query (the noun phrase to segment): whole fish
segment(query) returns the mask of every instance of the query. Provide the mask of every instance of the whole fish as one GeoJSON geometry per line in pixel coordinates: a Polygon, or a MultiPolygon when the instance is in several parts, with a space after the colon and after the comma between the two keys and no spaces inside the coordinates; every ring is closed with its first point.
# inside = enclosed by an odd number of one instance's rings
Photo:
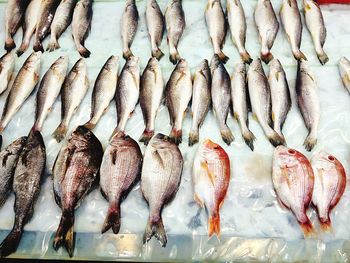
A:
{"type": "Polygon", "coordinates": [[[167,136],[160,134],[156,134],[151,140],[145,151],[141,175],[141,189],[144,197],[147,202],[150,209],[150,212],[147,225],[143,237],[143,243],[147,242],[154,236],[158,239],[163,247],[165,247],[167,242],[166,232],[165,231],[161,214],[163,207],[169,203],[175,196],[180,185],[183,166],[183,158],[179,149],[175,144],[171,142],[167,136]]]}
{"type": "Polygon", "coordinates": [[[83,126],[78,126],[71,135],[66,146],[61,149],[55,161],[53,168],[53,187],[56,204],[62,209],[62,214],[60,222],[54,238],[53,246],[56,251],[63,243],[70,257],[73,257],[74,247],[74,210],[78,207],[85,196],[91,189],[97,178],[98,171],[102,161],[103,153],[102,145],[93,133],[88,129],[83,126]]]}
{"type": "Polygon", "coordinates": [[[344,87],[349,91],[350,94],[350,62],[346,57],[342,57],[339,61],[338,67],[339,67],[340,76],[341,76],[344,87]]]}
{"type": "Polygon", "coordinates": [[[304,142],[305,148],[309,151],[311,151],[317,142],[317,136],[320,117],[320,104],[318,94],[318,88],[315,77],[311,71],[310,71],[306,62],[302,60],[299,62],[298,67],[297,77],[296,84],[296,91],[299,108],[303,117],[307,130],[308,128],[309,133],[307,137],[304,142]]]}
{"type": "Polygon", "coordinates": [[[74,8],[77,2],[76,0],[62,0],[56,10],[54,18],[51,24],[50,30],[51,30],[50,40],[46,50],[53,51],[60,48],[60,46],[58,42],[58,40],[63,33],[71,23],[72,21],[73,14],[74,8]]]}
{"type": "Polygon", "coordinates": [[[27,50],[30,44],[31,39],[35,31],[39,17],[39,14],[41,6],[42,0],[32,0],[28,6],[25,13],[24,22],[22,28],[23,26],[23,39],[21,45],[17,51],[16,52],[17,55],[20,56],[27,50]]]}
{"type": "Polygon", "coordinates": [[[120,26],[121,24],[121,34],[123,46],[123,55],[124,59],[128,59],[129,57],[133,56],[133,54],[130,49],[137,31],[138,23],[139,16],[135,0],[126,0],[126,5],[123,13],[122,16],[120,26]]]}
{"type": "Polygon", "coordinates": [[[146,6],[146,22],[151,43],[152,53],[152,57],[156,57],[159,61],[163,56],[163,52],[160,49],[159,47],[161,44],[164,32],[165,27],[165,23],[163,15],[161,10],[156,0],[148,0],[146,6]]]}
{"type": "Polygon", "coordinates": [[[33,52],[27,59],[18,73],[11,87],[10,92],[7,97],[1,118],[0,123],[0,134],[4,130],[11,119],[15,114],[21,107],[25,101],[33,91],[39,80],[40,68],[40,60],[42,53],[40,52],[33,52]]]}
{"type": "Polygon", "coordinates": [[[221,0],[208,0],[205,12],[205,18],[209,33],[212,44],[213,45],[214,53],[217,54],[220,59],[225,64],[229,58],[222,52],[223,46],[225,40],[227,28],[225,15],[221,5],[221,0]]]}
{"type": "Polygon", "coordinates": [[[331,223],[330,214],[333,208],[337,205],[341,198],[345,190],[346,184],[346,173],[344,168],[340,161],[333,156],[325,152],[319,152],[313,156],[311,160],[311,164],[313,168],[315,179],[314,189],[312,197],[312,202],[317,211],[318,217],[321,224],[322,229],[327,230],[331,229],[331,223]]]}
{"type": "Polygon", "coordinates": [[[27,140],[21,152],[15,169],[13,181],[13,190],[15,194],[15,202],[14,206],[15,218],[12,230],[0,245],[0,257],[5,257],[15,252],[20,242],[24,227],[30,220],[34,212],[34,207],[40,192],[41,184],[45,172],[46,154],[45,145],[42,136],[39,131],[35,131],[31,130],[27,140]]]}
{"type": "Polygon", "coordinates": [[[283,138],[282,130],[284,122],[291,107],[292,101],[291,103],[291,98],[288,84],[285,72],[279,60],[274,58],[270,63],[270,71],[268,80],[271,92],[272,113],[273,129],[283,138]]]}
{"type": "Polygon", "coordinates": [[[246,63],[250,64],[252,61],[250,54],[247,51],[245,47],[246,37],[246,20],[244,11],[242,6],[240,0],[227,0],[227,13],[228,23],[230,28],[232,40],[234,44],[237,48],[242,60],[246,63]]]}
{"type": "Polygon", "coordinates": [[[62,107],[61,108],[61,122],[53,134],[53,137],[59,142],[63,140],[67,132],[70,121],[76,110],[85,96],[87,91],[89,87],[89,82],[87,74],[87,68],[85,60],[81,58],[75,64],[67,76],[63,84],[61,94],[62,107]]]}
{"type": "Polygon", "coordinates": [[[266,64],[273,59],[273,56],[270,50],[271,50],[279,29],[279,24],[275,13],[270,0],[258,0],[256,8],[254,14],[255,22],[258,30],[259,36],[260,41],[262,46],[261,49],[261,58],[266,64]]]}
{"type": "Polygon", "coordinates": [[[230,110],[231,100],[231,86],[230,77],[225,67],[216,54],[212,58],[210,67],[211,67],[212,82],[211,87],[211,94],[214,114],[215,114],[219,127],[222,139],[228,146],[235,139],[231,131],[226,122],[227,122],[228,114],[230,110]]]}
{"type": "Polygon", "coordinates": [[[208,62],[205,58],[197,68],[194,77],[193,85],[192,104],[191,111],[192,109],[192,123],[191,130],[189,136],[189,146],[193,146],[195,144],[199,141],[199,129],[201,125],[202,125],[207,114],[211,103],[211,75],[209,66],[208,62]]]}
{"type": "Polygon", "coordinates": [[[92,5],[94,0],[81,0],[77,2],[77,3],[74,9],[72,21],[72,29],[74,42],[78,51],[81,56],[86,58],[90,56],[91,52],[85,47],[85,41],[88,36],[91,29],[91,23],[93,14],[92,5]]]}
{"type": "Polygon", "coordinates": [[[307,60],[305,55],[300,51],[301,42],[302,38],[302,28],[303,28],[300,14],[297,2],[296,0],[283,0],[280,11],[280,15],[282,26],[286,34],[292,50],[292,52],[296,60],[300,60],[302,59],[307,60]]]}
{"type": "Polygon", "coordinates": [[[277,146],[274,152],[272,170],[272,180],[279,204],[283,207],[289,209],[294,214],[304,233],[307,236],[313,233],[313,227],[306,213],[311,201],[314,185],[314,174],[309,160],[301,153],[293,149],[288,148],[284,146],[277,146]]]}
{"type": "Polygon", "coordinates": [[[16,47],[16,45],[13,38],[16,33],[18,29],[21,25],[23,21],[23,19],[25,15],[25,11],[30,1],[31,0],[9,0],[7,4],[5,16],[5,50],[9,52],[10,51],[16,47]]]}
{"type": "Polygon", "coordinates": [[[60,0],[42,0],[41,6],[39,11],[35,34],[35,41],[33,45],[33,48],[35,52],[39,51],[44,52],[44,49],[42,45],[42,42],[47,36],[50,32],[51,23],[52,23],[56,10],[60,2],[60,0]]]}
{"type": "Polygon", "coordinates": [[[188,64],[186,60],[180,59],[178,63],[172,73],[166,85],[166,103],[168,108],[170,119],[170,124],[172,125],[172,129],[169,138],[178,145],[182,142],[182,125],[186,110],[191,99],[192,93],[192,82],[190,69],[188,64]]]}
{"type": "Polygon", "coordinates": [[[184,11],[182,5],[182,0],[170,0],[168,4],[167,8],[165,12],[165,18],[167,34],[167,40],[169,47],[170,56],[169,57],[170,61],[175,65],[181,57],[178,51],[177,47],[184,30],[186,26],[185,17],[184,11]]]}
{"type": "Polygon", "coordinates": [[[322,65],[326,64],[329,60],[329,59],[323,48],[326,38],[327,33],[322,13],[320,8],[318,4],[312,0],[303,0],[305,18],[305,22],[313,40],[314,46],[319,60],[322,65]]]}
{"type": "Polygon", "coordinates": [[[41,131],[44,122],[49,112],[57,98],[61,90],[61,88],[65,79],[68,67],[68,63],[69,61],[68,56],[60,56],[51,66],[46,73],[41,81],[37,94],[36,101],[37,99],[36,106],[35,122],[32,129],[36,130],[41,131]]]}
{"type": "Polygon", "coordinates": [[[104,153],[100,171],[100,181],[101,193],[109,203],[109,207],[105,221],[102,228],[102,233],[106,232],[110,227],[116,235],[119,231],[120,227],[120,205],[122,201],[128,194],[135,184],[139,181],[141,173],[142,158],[142,154],[137,142],[128,136],[119,134],[117,136],[113,137],[104,153]]]}
{"type": "Polygon", "coordinates": [[[142,111],[144,120],[146,127],[140,139],[140,142],[143,142],[147,145],[149,141],[154,135],[155,123],[156,116],[160,105],[163,98],[164,87],[164,83],[161,69],[158,62],[155,57],[150,58],[141,78],[140,99],[140,104],[142,111]]]}
{"type": "Polygon", "coordinates": [[[245,142],[252,151],[254,151],[254,144],[255,137],[253,133],[249,130],[248,123],[248,100],[249,98],[247,85],[246,80],[246,68],[245,63],[242,59],[239,63],[237,63],[231,76],[231,96],[233,107],[233,113],[234,117],[239,123],[242,135],[245,142]]]}
{"type": "Polygon", "coordinates": [[[11,79],[13,75],[14,70],[15,62],[14,58],[13,53],[9,52],[7,53],[5,53],[0,59],[0,95],[5,91],[6,91],[9,86],[11,79]]]}
{"type": "Polygon", "coordinates": [[[13,179],[14,172],[16,167],[19,156],[27,140],[27,137],[20,137],[9,145],[4,149],[0,153],[0,208],[4,204],[8,197],[12,189],[13,179]]]}
{"type": "Polygon", "coordinates": [[[271,96],[269,84],[263,69],[260,59],[255,59],[252,63],[249,68],[248,73],[248,87],[252,110],[254,118],[258,121],[265,134],[273,146],[277,147],[275,146],[285,143],[284,139],[275,131],[271,127],[272,122],[271,117],[271,96]]]}
{"type": "Polygon", "coordinates": [[[100,72],[96,80],[93,91],[92,95],[91,104],[91,112],[90,119],[84,126],[91,130],[95,127],[113,99],[114,98],[117,84],[118,74],[119,61],[119,57],[115,56],[111,56],[106,62],[100,72]]]}

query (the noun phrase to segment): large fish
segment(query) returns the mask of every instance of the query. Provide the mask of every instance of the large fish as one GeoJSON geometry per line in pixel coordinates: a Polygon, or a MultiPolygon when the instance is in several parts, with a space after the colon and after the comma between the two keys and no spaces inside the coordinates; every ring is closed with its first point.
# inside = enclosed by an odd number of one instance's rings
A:
{"type": "Polygon", "coordinates": [[[15,252],[20,242],[24,227],[30,220],[34,212],[35,203],[40,192],[41,184],[45,172],[46,154],[45,145],[42,136],[39,131],[32,131],[29,134],[26,142],[21,152],[15,169],[13,181],[13,190],[15,194],[15,202],[14,206],[15,218],[12,230],[0,245],[0,257],[5,257],[15,252]]]}
{"type": "Polygon", "coordinates": [[[222,147],[208,139],[206,139],[200,146],[196,154],[193,165],[194,200],[198,203],[199,207],[206,208],[209,217],[208,222],[208,234],[210,238],[215,233],[219,238],[220,234],[220,208],[222,205],[226,196],[230,181],[230,162],[229,157],[222,147]]]}
{"type": "Polygon", "coordinates": [[[135,184],[139,181],[141,173],[142,158],[142,154],[137,142],[127,135],[119,134],[113,137],[105,151],[104,154],[100,170],[100,181],[101,193],[109,203],[109,206],[106,218],[102,228],[102,233],[106,232],[110,227],[116,235],[119,231],[120,227],[120,205],[123,200],[128,194],[135,184]]]}
{"type": "Polygon", "coordinates": [[[163,247],[165,247],[167,242],[166,233],[164,227],[161,213],[164,206],[168,204],[175,196],[180,185],[183,166],[183,158],[179,149],[175,144],[171,142],[167,136],[161,134],[157,134],[152,138],[145,151],[141,177],[141,188],[143,195],[149,206],[150,212],[147,225],[143,237],[143,243],[147,242],[154,236],[158,239],[163,247]]]}
{"type": "Polygon", "coordinates": [[[73,256],[74,248],[74,212],[85,196],[91,189],[97,178],[98,172],[102,161],[103,153],[102,145],[93,133],[88,129],[83,126],[78,126],[71,135],[66,146],[61,149],[55,161],[53,168],[53,185],[55,200],[57,204],[62,210],[62,214],[60,222],[54,238],[53,246],[56,251],[63,244],[66,248],[71,258],[73,256]]]}
{"type": "Polygon", "coordinates": [[[44,122],[49,112],[57,98],[61,90],[61,88],[65,79],[68,67],[68,63],[69,61],[68,56],[61,56],[53,63],[46,73],[41,81],[37,94],[35,121],[33,128],[35,130],[41,131],[44,122]]]}
{"type": "Polygon", "coordinates": [[[87,74],[87,68],[85,60],[81,58],[76,63],[71,70],[64,81],[61,93],[61,99],[62,103],[61,112],[61,122],[53,134],[53,137],[59,142],[64,139],[67,132],[70,121],[76,110],[79,106],[85,95],[89,87],[89,82],[87,74]]]}
{"type": "Polygon", "coordinates": [[[14,58],[13,53],[9,52],[10,53],[5,53],[0,59],[0,95],[5,91],[6,91],[9,86],[11,79],[13,75],[14,70],[15,62],[14,58]]]}
{"type": "Polygon", "coordinates": [[[111,56],[106,62],[100,72],[96,80],[93,91],[92,95],[91,106],[91,112],[90,119],[84,126],[92,130],[97,124],[100,119],[108,107],[110,103],[114,98],[117,84],[118,74],[119,61],[119,57],[115,56],[111,56]]]}
{"type": "Polygon", "coordinates": [[[277,198],[281,206],[291,210],[301,227],[305,235],[307,236],[313,233],[313,227],[306,213],[311,201],[314,185],[314,174],[309,160],[301,153],[293,149],[288,148],[284,146],[278,146],[274,152],[272,170],[272,180],[277,196],[277,198]]]}
{"type": "Polygon", "coordinates": [[[8,94],[1,118],[0,123],[0,133],[4,130],[11,119],[20,108],[28,97],[33,91],[39,80],[40,68],[40,64],[41,52],[37,52],[31,54],[24,63],[22,67],[18,73],[11,87],[10,93],[8,94]]]}
{"type": "Polygon", "coordinates": [[[349,94],[350,92],[350,62],[346,57],[342,57],[339,61],[338,67],[339,67],[340,76],[341,76],[344,87],[348,90],[349,94]]]}
{"type": "Polygon", "coordinates": [[[127,59],[132,56],[133,56],[133,54],[130,49],[137,31],[138,26],[138,22],[139,16],[135,0],[126,0],[126,5],[123,13],[122,16],[120,26],[121,24],[121,33],[123,48],[123,56],[126,60],[127,59]]]}

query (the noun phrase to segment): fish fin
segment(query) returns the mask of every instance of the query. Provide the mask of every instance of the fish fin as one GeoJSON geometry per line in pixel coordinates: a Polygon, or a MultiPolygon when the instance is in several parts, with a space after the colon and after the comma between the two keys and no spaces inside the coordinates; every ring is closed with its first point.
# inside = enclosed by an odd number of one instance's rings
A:
{"type": "Polygon", "coordinates": [[[139,140],[139,141],[145,143],[143,144],[148,145],[149,141],[150,141],[154,134],[154,131],[153,130],[145,129],[139,140]]]}
{"type": "Polygon", "coordinates": [[[182,59],[181,58],[179,53],[178,52],[177,50],[176,53],[170,54],[169,59],[174,65],[177,64],[178,60],[182,59]]]}
{"type": "Polygon", "coordinates": [[[332,228],[331,223],[331,221],[328,215],[326,219],[323,219],[319,218],[320,224],[322,231],[327,232],[331,232],[332,228]]]}
{"type": "Polygon", "coordinates": [[[292,5],[291,0],[288,0],[287,2],[290,7],[292,7],[292,5]]]}
{"type": "Polygon", "coordinates": [[[25,54],[25,52],[28,48],[28,44],[22,43],[20,47],[18,48],[20,49],[17,49],[16,53],[19,58],[24,52],[25,54]]]}
{"type": "Polygon", "coordinates": [[[313,149],[317,142],[317,138],[314,138],[309,135],[308,135],[306,139],[305,140],[303,145],[304,145],[307,151],[311,151],[313,149]]]}
{"type": "Polygon", "coordinates": [[[57,142],[61,142],[64,139],[67,132],[67,126],[65,124],[61,123],[56,129],[53,134],[54,139],[55,138],[57,142]]]}
{"type": "Polygon", "coordinates": [[[63,210],[61,218],[60,223],[56,232],[53,243],[53,247],[56,251],[63,244],[64,244],[71,258],[73,256],[74,246],[74,235],[73,231],[74,223],[74,211],[71,211],[63,210]]]}
{"type": "Polygon", "coordinates": [[[143,237],[143,243],[145,244],[147,242],[154,236],[158,239],[162,246],[165,247],[167,242],[167,238],[163,223],[161,218],[160,216],[158,220],[154,222],[150,220],[149,221],[147,224],[143,237]]]}
{"type": "Polygon", "coordinates": [[[90,130],[93,130],[96,126],[96,124],[90,121],[89,121],[83,125],[84,127],[90,130]]]}
{"type": "Polygon", "coordinates": [[[285,139],[279,135],[279,134],[274,131],[273,132],[273,133],[268,136],[268,138],[271,144],[275,147],[279,146],[280,145],[285,145],[285,139]]]}
{"type": "Polygon", "coordinates": [[[297,61],[303,60],[307,61],[307,58],[304,53],[299,50],[298,50],[294,52],[293,51],[293,56],[294,56],[296,60],[299,60],[297,61]]]}
{"type": "Polygon", "coordinates": [[[220,235],[220,217],[219,212],[214,212],[213,215],[210,215],[208,223],[208,234],[211,238],[214,233],[219,239],[220,235]]]}
{"type": "Polygon", "coordinates": [[[228,57],[221,51],[218,53],[217,54],[219,58],[222,63],[226,63],[229,59],[229,57],[228,57]]]}
{"type": "Polygon", "coordinates": [[[204,208],[204,203],[202,199],[201,199],[195,192],[193,197],[196,203],[202,208],[204,208]]]}
{"type": "Polygon", "coordinates": [[[33,50],[36,52],[42,51],[40,52],[44,53],[44,49],[41,42],[40,41],[36,41],[34,45],[33,46],[33,50]]]}
{"type": "Polygon", "coordinates": [[[198,129],[196,130],[192,130],[189,134],[189,141],[188,145],[191,146],[192,146],[197,143],[199,142],[199,133],[198,129]]]}
{"type": "Polygon", "coordinates": [[[169,136],[171,141],[178,145],[181,144],[182,140],[182,129],[178,130],[175,128],[174,127],[171,131],[170,135],[169,136]]]}
{"type": "Polygon", "coordinates": [[[268,64],[274,57],[270,51],[266,53],[261,53],[261,59],[266,63],[264,64],[268,64]]]}
{"type": "Polygon", "coordinates": [[[77,48],[77,49],[79,53],[82,57],[86,58],[90,57],[91,53],[85,46],[81,45],[78,47],[77,48]]]}
{"type": "Polygon", "coordinates": [[[322,65],[325,65],[329,60],[329,59],[326,53],[324,51],[322,52],[317,54],[318,59],[322,65]]]}
{"type": "Polygon", "coordinates": [[[0,258],[6,257],[15,252],[16,251],[20,241],[22,234],[22,230],[18,230],[12,229],[10,233],[8,235],[3,241],[0,245],[0,258]]]}
{"type": "Polygon", "coordinates": [[[201,164],[202,169],[205,171],[208,176],[208,179],[209,177],[211,183],[212,183],[213,186],[216,179],[214,174],[213,176],[213,173],[209,170],[208,163],[206,161],[202,161],[201,164]]]}
{"type": "Polygon", "coordinates": [[[304,8],[304,11],[307,12],[309,10],[311,10],[311,6],[307,3],[304,8]]]}
{"type": "Polygon", "coordinates": [[[52,52],[53,51],[60,48],[60,46],[57,40],[57,39],[53,40],[50,40],[50,41],[46,49],[46,51],[52,52]]]}
{"type": "Polygon", "coordinates": [[[152,57],[154,57],[158,60],[160,60],[164,55],[164,54],[160,49],[160,48],[155,49],[157,50],[152,50],[152,57]]]}
{"type": "Polygon", "coordinates": [[[175,85],[179,85],[177,84],[187,75],[183,72],[181,72],[179,77],[176,81],[175,85]]]}
{"type": "Polygon", "coordinates": [[[303,223],[299,222],[300,225],[303,231],[305,237],[309,237],[315,235],[315,232],[311,222],[308,218],[307,221],[303,223]]]}
{"type": "Polygon", "coordinates": [[[133,56],[133,54],[131,50],[129,49],[123,52],[123,57],[126,61],[127,60],[131,57],[133,56]]]}
{"type": "Polygon", "coordinates": [[[115,203],[114,203],[112,204],[111,204],[108,210],[107,215],[103,224],[101,232],[102,234],[106,232],[111,228],[112,228],[114,234],[118,234],[118,233],[120,229],[120,209],[119,204],[115,203]]]}
{"type": "Polygon", "coordinates": [[[248,130],[249,131],[244,132],[242,135],[245,142],[248,147],[253,151],[254,151],[254,144],[253,144],[256,138],[252,132],[248,130]]]}
{"type": "Polygon", "coordinates": [[[7,52],[9,52],[15,48],[16,46],[16,45],[13,38],[11,37],[12,38],[7,38],[5,42],[5,46],[4,47],[7,52]]]}
{"type": "Polygon", "coordinates": [[[247,51],[243,51],[245,52],[240,53],[241,59],[247,64],[251,64],[252,60],[253,61],[250,55],[247,51]]]}
{"type": "Polygon", "coordinates": [[[224,128],[220,130],[221,136],[224,142],[228,145],[229,145],[234,141],[234,137],[231,131],[227,125],[226,124],[224,128]]]}

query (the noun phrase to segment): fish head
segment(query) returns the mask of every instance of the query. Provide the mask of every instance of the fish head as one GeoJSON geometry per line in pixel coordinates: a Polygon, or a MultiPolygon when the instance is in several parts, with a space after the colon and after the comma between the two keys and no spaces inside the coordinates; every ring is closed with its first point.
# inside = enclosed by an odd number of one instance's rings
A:
{"type": "Polygon", "coordinates": [[[0,67],[1,69],[1,64],[6,64],[11,63],[9,64],[14,64],[15,59],[13,54],[12,52],[8,52],[4,54],[0,59],[0,67]]]}
{"type": "Polygon", "coordinates": [[[30,69],[35,71],[39,71],[40,67],[40,61],[42,53],[41,51],[37,51],[39,52],[34,52],[27,58],[26,62],[25,62],[23,67],[28,70],[30,69]]]}
{"type": "Polygon", "coordinates": [[[75,64],[72,69],[72,72],[79,73],[85,73],[87,71],[87,67],[86,62],[84,58],[80,58],[75,64]]]}
{"type": "Polygon", "coordinates": [[[151,57],[148,62],[147,65],[147,70],[154,71],[152,72],[158,71],[159,67],[159,65],[158,61],[155,57],[151,57]]]}
{"type": "Polygon", "coordinates": [[[78,126],[72,133],[69,139],[69,141],[77,147],[77,148],[86,146],[86,145],[89,141],[92,135],[92,133],[89,129],[84,126],[78,126]]]}
{"type": "Polygon", "coordinates": [[[282,167],[292,167],[300,164],[301,163],[305,164],[305,163],[309,165],[309,161],[308,160],[303,154],[296,150],[282,145],[275,147],[274,156],[274,164],[279,166],[282,167]]]}
{"type": "Polygon", "coordinates": [[[210,65],[211,71],[213,71],[215,69],[222,63],[218,55],[216,54],[214,54],[211,60],[210,65]]]}
{"type": "Polygon", "coordinates": [[[119,57],[114,55],[113,55],[109,57],[104,67],[106,70],[111,71],[118,71],[118,69],[119,57]]]}
{"type": "Polygon", "coordinates": [[[345,57],[344,56],[339,59],[339,63],[341,66],[350,65],[350,61],[345,57]]]}
{"type": "Polygon", "coordinates": [[[330,154],[324,151],[320,151],[320,152],[315,153],[311,160],[311,164],[312,163],[314,167],[320,168],[326,170],[332,170],[335,166],[337,170],[344,170],[344,169],[341,163],[337,158],[330,154]]]}
{"type": "Polygon", "coordinates": [[[217,159],[215,158],[224,159],[228,159],[228,156],[224,149],[218,144],[217,144],[209,139],[205,139],[207,140],[204,140],[199,149],[202,153],[204,155],[208,157],[211,156],[213,157],[209,159],[217,159]]]}
{"type": "Polygon", "coordinates": [[[38,146],[45,147],[44,141],[42,136],[40,132],[40,131],[32,129],[29,133],[29,134],[27,138],[27,146],[34,148],[38,146]]]}
{"type": "Polygon", "coordinates": [[[126,68],[128,71],[136,73],[140,71],[140,67],[139,64],[140,58],[135,56],[130,56],[132,57],[129,57],[126,63],[126,68]]]}
{"type": "Polygon", "coordinates": [[[260,71],[264,69],[263,68],[262,63],[260,58],[256,58],[258,59],[253,60],[249,67],[249,71],[250,70],[260,71]]]}
{"type": "Polygon", "coordinates": [[[181,72],[185,72],[185,71],[189,70],[189,66],[187,61],[185,59],[181,58],[178,62],[176,66],[176,70],[181,72]]]}
{"type": "Polygon", "coordinates": [[[69,61],[69,59],[67,55],[62,55],[64,56],[60,56],[52,65],[51,68],[52,70],[64,73],[66,73],[68,67],[69,61]]]}
{"type": "Polygon", "coordinates": [[[163,134],[159,133],[155,135],[154,135],[150,141],[149,144],[151,147],[156,148],[162,147],[169,144],[172,144],[169,137],[163,134]]]}
{"type": "Polygon", "coordinates": [[[282,66],[279,60],[275,58],[271,60],[269,64],[270,68],[270,70],[272,69],[276,71],[280,71],[282,70],[282,66]]]}
{"type": "Polygon", "coordinates": [[[247,74],[246,73],[246,65],[244,61],[242,60],[241,60],[236,64],[234,72],[235,71],[237,73],[247,74]]]}

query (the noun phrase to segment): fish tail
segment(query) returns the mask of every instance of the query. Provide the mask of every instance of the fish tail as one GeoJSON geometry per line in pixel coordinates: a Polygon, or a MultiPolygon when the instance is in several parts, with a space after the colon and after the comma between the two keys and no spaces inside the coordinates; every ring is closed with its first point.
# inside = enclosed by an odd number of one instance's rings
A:
{"type": "Polygon", "coordinates": [[[22,230],[20,229],[12,229],[10,233],[8,235],[3,241],[0,245],[0,258],[6,257],[15,252],[16,251],[20,241],[22,234],[22,230]]]}
{"type": "Polygon", "coordinates": [[[131,50],[129,48],[127,51],[126,49],[123,53],[123,58],[126,60],[133,56],[133,54],[131,50]]]}
{"type": "Polygon", "coordinates": [[[38,51],[44,52],[44,49],[41,42],[40,41],[36,41],[34,45],[33,46],[33,50],[36,52],[40,52],[38,51]]]}
{"type": "Polygon", "coordinates": [[[222,63],[226,63],[229,59],[229,57],[228,57],[221,51],[217,53],[217,54],[219,58],[222,63]]]}
{"type": "Polygon", "coordinates": [[[56,251],[63,243],[66,248],[69,255],[71,257],[73,256],[74,246],[74,211],[64,210],[61,217],[60,223],[56,232],[53,243],[53,247],[56,251]]]}
{"type": "Polygon", "coordinates": [[[252,132],[248,130],[242,134],[244,140],[247,146],[253,151],[254,151],[254,141],[256,138],[252,132]]]}
{"type": "Polygon", "coordinates": [[[221,136],[224,142],[228,145],[229,145],[234,141],[234,137],[231,131],[227,125],[226,125],[220,130],[221,136]]]}
{"type": "Polygon", "coordinates": [[[304,145],[307,151],[311,151],[313,149],[317,142],[317,138],[312,137],[314,136],[308,135],[306,139],[305,140],[303,145],[304,145]]]}
{"type": "Polygon", "coordinates": [[[261,59],[266,63],[264,64],[268,64],[274,57],[270,51],[266,52],[267,53],[263,52],[261,54],[261,59]]]}
{"type": "Polygon", "coordinates": [[[143,144],[148,145],[149,141],[150,141],[154,134],[154,131],[152,130],[150,130],[146,128],[140,138],[139,141],[145,143],[143,144]]]}
{"type": "Polygon", "coordinates": [[[5,48],[6,51],[9,52],[16,47],[16,45],[13,38],[11,37],[10,37],[6,39],[4,48],[5,48]]]}
{"type": "Polygon", "coordinates": [[[182,140],[182,131],[181,129],[179,130],[175,128],[174,127],[171,131],[170,135],[169,136],[171,141],[172,141],[176,144],[178,145],[181,144],[182,140]]]}
{"type": "Polygon", "coordinates": [[[299,60],[303,60],[307,61],[307,59],[304,53],[302,52],[298,49],[299,50],[294,51],[293,54],[296,60],[301,61],[299,60]]]}
{"type": "Polygon", "coordinates": [[[249,53],[245,50],[246,51],[241,52],[240,55],[242,60],[247,64],[251,64],[252,60],[252,59],[249,53]]]}
{"type": "Polygon", "coordinates": [[[79,53],[82,57],[87,58],[91,55],[91,53],[85,46],[81,45],[77,48],[77,49],[79,53]]]}
{"type": "Polygon", "coordinates": [[[151,220],[148,221],[143,237],[143,242],[144,244],[147,242],[154,236],[158,239],[162,246],[165,247],[167,243],[167,238],[161,216],[159,219],[155,221],[151,220]]]}
{"type": "Polygon", "coordinates": [[[103,225],[102,228],[101,232],[102,234],[106,232],[111,228],[112,228],[114,234],[118,234],[118,233],[120,229],[120,209],[119,204],[115,204],[117,203],[110,205],[108,212],[103,225]]]}
{"type": "Polygon", "coordinates": [[[96,127],[96,123],[93,123],[91,120],[87,122],[84,124],[84,128],[85,127],[90,130],[92,130],[96,127]]]}
{"type": "Polygon", "coordinates": [[[208,224],[208,234],[210,238],[214,233],[218,238],[220,235],[220,216],[219,212],[215,212],[214,214],[209,217],[208,224]]]}
{"type": "Polygon", "coordinates": [[[285,141],[284,137],[281,137],[278,133],[273,130],[272,130],[271,134],[270,134],[267,136],[271,144],[275,147],[276,147],[280,145],[285,145],[285,141]]]}
{"type": "Polygon", "coordinates": [[[16,52],[17,56],[19,57],[28,49],[29,43],[25,42],[22,42],[22,43],[16,52]]]}
{"type": "Polygon", "coordinates": [[[189,141],[188,145],[191,146],[192,146],[197,143],[199,142],[199,133],[198,129],[195,129],[191,130],[191,131],[189,135],[189,141]]]}
{"type": "Polygon", "coordinates": [[[332,228],[331,225],[331,221],[328,215],[327,218],[319,218],[320,223],[321,227],[321,229],[325,232],[330,232],[332,228]]]}
{"type": "Polygon", "coordinates": [[[174,52],[170,53],[169,59],[174,65],[177,64],[178,60],[182,59],[181,58],[181,57],[177,50],[175,48],[174,52]]]}
{"type": "Polygon", "coordinates": [[[327,55],[324,51],[323,49],[322,51],[317,53],[318,60],[319,60],[322,65],[325,65],[329,60],[328,56],[327,55]]]}
{"type": "Polygon", "coordinates": [[[52,52],[53,51],[60,48],[60,46],[57,39],[53,38],[51,38],[49,43],[46,49],[46,51],[52,52]]]}
{"type": "Polygon", "coordinates": [[[157,47],[157,49],[152,50],[152,57],[154,57],[158,60],[160,60],[164,55],[164,53],[160,50],[161,49],[157,47]]]}
{"type": "Polygon", "coordinates": [[[64,139],[67,132],[67,126],[65,124],[61,123],[54,132],[53,135],[53,137],[57,140],[55,141],[60,142],[64,139]]]}
{"type": "Polygon", "coordinates": [[[307,220],[306,221],[302,223],[300,221],[300,225],[302,229],[304,234],[306,237],[311,236],[314,234],[315,234],[315,232],[311,222],[307,217],[307,220]]]}

